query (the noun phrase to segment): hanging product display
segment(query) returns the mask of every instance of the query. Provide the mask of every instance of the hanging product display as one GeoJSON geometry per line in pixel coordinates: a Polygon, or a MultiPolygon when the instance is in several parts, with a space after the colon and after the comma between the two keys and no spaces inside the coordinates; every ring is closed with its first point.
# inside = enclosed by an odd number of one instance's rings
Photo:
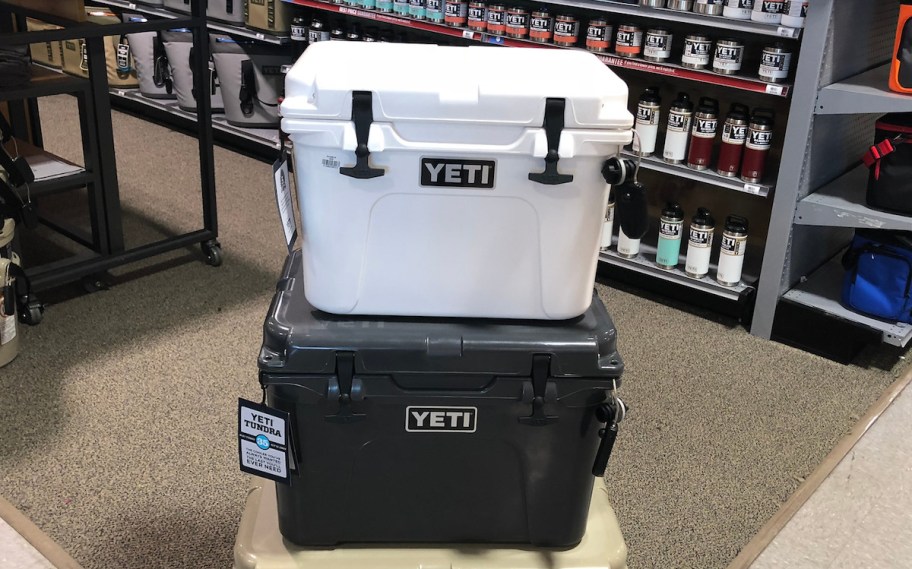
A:
{"type": "Polygon", "coordinates": [[[791,65],[792,53],[784,44],[780,43],[775,44],[764,48],[761,58],[761,62],[758,73],[760,79],[772,83],[780,83],[785,81],[788,77],[791,65]]]}
{"type": "Polygon", "coordinates": [[[688,95],[682,91],[672,103],[669,111],[663,155],[665,162],[672,164],[679,164],[684,162],[686,156],[694,111],[694,106],[688,95]]]}
{"type": "Polygon", "coordinates": [[[506,9],[504,5],[500,4],[490,4],[487,9],[487,32],[493,35],[499,36],[505,34],[505,17],[506,9]]]}
{"type": "Polygon", "coordinates": [[[695,0],[693,11],[700,14],[714,16],[722,15],[724,9],[723,0],[695,0]]]}
{"type": "Polygon", "coordinates": [[[548,43],[552,41],[554,21],[549,11],[543,8],[536,11],[532,12],[530,22],[530,39],[535,42],[540,43],[548,43]]]}
{"type": "MultiPolygon", "coordinates": [[[[473,1],[468,4],[467,23],[469,29],[480,32],[484,32],[487,27],[487,18],[486,5],[484,1],[473,1]]],[[[435,0],[439,4],[440,0],[435,0]]]]}
{"type": "Polygon", "coordinates": [[[692,218],[689,230],[689,236],[685,264],[685,273],[692,278],[703,278],[709,273],[712,247],[714,238],[715,222],[709,209],[700,207],[692,218]]]}
{"type": "Polygon", "coordinates": [[[754,3],[754,0],[725,0],[725,5],[723,11],[723,16],[732,19],[747,20],[751,20],[754,3]]]}
{"type": "Polygon", "coordinates": [[[744,45],[740,41],[732,39],[719,39],[716,44],[715,54],[713,60],[713,72],[724,75],[732,75],[737,73],[741,68],[744,55],[744,45]]]}
{"type": "Polygon", "coordinates": [[[713,149],[718,128],[718,121],[719,109],[717,100],[709,97],[701,97],[694,116],[691,140],[688,155],[687,162],[689,167],[696,170],[704,170],[708,168],[712,160],[713,149]]]}
{"type": "Polygon", "coordinates": [[[708,37],[701,35],[690,35],[685,38],[684,47],[681,64],[684,67],[697,70],[706,69],[710,62],[712,49],[712,41],[708,37]]]}
{"type": "Polygon", "coordinates": [[[660,121],[660,110],[661,100],[656,87],[650,87],[643,92],[638,102],[635,125],[636,135],[633,142],[633,152],[640,156],[651,156],[655,151],[660,121]]]}
{"type": "Polygon", "coordinates": [[[528,36],[529,16],[529,12],[524,8],[515,6],[508,9],[506,15],[505,33],[509,37],[516,39],[524,39],[528,36]]]}
{"type": "Polygon", "coordinates": [[[724,286],[736,286],[740,284],[746,251],[748,234],[748,219],[735,215],[729,215],[726,219],[722,237],[716,279],[718,283],[724,286]]]}
{"type": "Polygon", "coordinates": [[[579,31],[579,23],[576,16],[560,14],[555,17],[553,39],[553,44],[569,47],[575,45],[577,42],[579,31]]]}
{"type": "Polygon", "coordinates": [[[608,51],[610,44],[610,40],[613,30],[606,20],[602,18],[591,19],[587,28],[586,41],[586,48],[590,51],[598,53],[603,53],[608,51]]]}
{"type": "Polygon", "coordinates": [[[645,37],[645,44],[643,50],[643,58],[648,61],[652,62],[661,63],[669,61],[671,57],[672,43],[673,36],[668,30],[661,28],[652,28],[647,31],[645,37]]]}
{"type": "Polygon", "coordinates": [[[786,0],[784,4],[781,25],[797,28],[804,28],[809,5],[809,0],[786,0]]]}
{"type": "Polygon", "coordinates": [[[755,0],[751,17],[753,21],[766,24],[777,25],[781,23],[784,4],[784,0],[755,0]]]}
{"type": "Polygon", "coordinates": [[[744,148],[741,170],[741,179],[749,183],[760,183],[764,176],[766,165],[772,144],[774,119],[774,111],[767,109],[756,109],[753,114],[750,121],[747,140],[744,148]]]}
{"type": "Polygon", "coordinates": [[[661,212],[657,245],[656,263],[659,268],[670,270],[676,268],[679,262],[681,243],[683,233],[684,213],[680,205],[675,202],[668,202],[661,212]]]}
{"type": "Polygon", "coordinates": [[[723,126],[722,138],[717,166],[717,172],[721,175],[727,177],[734,177],[739,174],[744,147],[748,136],[749,110],[747,106],[739,103],[733,103],[723,126]]]}
{"type": "Polygon", "coordinates": [[[641,29],[635,25],[629,24],[618,25],[618,28],[615,43],[615,53],[621,57],[630,58],[634,58],[638,56],[642,53],[643,37],[643,33],[641,29]]]}

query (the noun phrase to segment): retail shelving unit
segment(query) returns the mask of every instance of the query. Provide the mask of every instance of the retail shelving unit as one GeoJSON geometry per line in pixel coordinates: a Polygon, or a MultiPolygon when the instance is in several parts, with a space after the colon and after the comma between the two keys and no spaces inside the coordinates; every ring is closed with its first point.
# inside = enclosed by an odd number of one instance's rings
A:
{"type": "MultiPolygon", "coordinates": [[[[88,252],[75,254],[63,260],[26,268],[36,289],[46,288],[98,274],[117,266],[199,243],[211,264],[218,265],[221,261],[221,251],[217,239],[217,222],[211,124],[209,120],[199,120],[194,131],[199,141],[203,228],[128,249],[124,240],[105,57],[104,37],[165,29],[167,24],[160,20],[156,21],[102,25],[76,21],[0,1],[0,25],[5,26],[0,37],[0,45],[16,45],[81,38],[85,40],[89,79],[73,77],[34,64],[31,80],[25,86],[0,89],[0,100],[11,102],[11,126],[19,139],[31,137],[36,146],[20,143],[18,151],[35,170],[36,182],[18,190],[26,200],[35,200],[52,193],[86,188],[91,235],[54,217],[53,208],[47,212],[40,203],[37,210],[42,223],[86,248],[88,252]],[[75,166],[41,149],[43,143],[36,97],[72,93],[78,101],[85,167],[75,166]],[[32,17],[61,27],[39,31],[26,31],[26,17],[32,17]],[[12,31],[13,21],[19,31],[12,31]]],[[[202,78],[208,51],[208,41],[204,16],[206,0],[193,0],[192,15],[180,16],[173,24],[195,30],[195,49],[204,56],[199,61],[196,76],[202,78]]],[[[200,105],[200,115],[208,118],[210,109],[208,99],[200,105]]]]}
{"type": "Polygon", "coordinates": [[[902,348],[912,342],[912,326],[870,318],[847,309],[840,302],[843,271],[838,260],[856,228],[912,230],[912,218],[872,210],[865,205],[866,170],[856,165],[874,139],[874,122],[879,114],[890,112],[912,112],[912,98],[893,93],[887,89],[888,62],[891,57],[899,1],[865,2],[836,2],[832,0],[816,0],[805,33],[793,104],[793,119],[784,147],[782,164],[751,331],[756,335],[775,338],[837,359],[848,360],[864,342],[880,342],[902,348]]]}

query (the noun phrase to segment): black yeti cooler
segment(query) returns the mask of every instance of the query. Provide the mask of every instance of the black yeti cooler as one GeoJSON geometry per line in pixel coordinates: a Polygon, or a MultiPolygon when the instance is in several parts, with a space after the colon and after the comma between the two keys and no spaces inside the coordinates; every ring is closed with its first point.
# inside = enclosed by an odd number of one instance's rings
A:
{"type": "Polygon", "coordinates": [[[314,310],[304,296],[300,250],[288,258],[264,327],[264,342],[258,362],[269,405],[291,413],[291,437],[296,469],[290,472],[290,484],[277,484],[279,523],[283,536],[298,545],[325,546],[346,542],[483,542],[565,547],[576,545],[584,534],[593,483],[593,472],[610,389],[619,382],[624,367],[617,350],[614,324],[597,295],[586,314],[570,321],[525,321],[395,318],[361,318],[333,315],[314,310]]]}

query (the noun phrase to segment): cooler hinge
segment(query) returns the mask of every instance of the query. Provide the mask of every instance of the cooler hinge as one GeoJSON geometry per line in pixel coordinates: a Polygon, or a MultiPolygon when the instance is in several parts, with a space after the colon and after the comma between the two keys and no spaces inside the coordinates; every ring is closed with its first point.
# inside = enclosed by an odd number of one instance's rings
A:
{"type": "Polygon", "coordinates": [[[531,377],[532,389],[532,415],[528,416],[519,417],[519,423],[535,426],[542,426],[557,422],[559,417],[546,415],[544,410],[548,380],[550,376],[551,356],[546,354],[533,354],[531,377]]]}
{"type": "Polygon", "coordinates": [[[353,412],[352,395],[354,379],[354,352],[337,352],[336,357],[336,363],[335,378],[330,380],[329,391],[330,395],[337,392],[339,407],[336,414],[324,416],[326,421],[337,423],[351,423],[362,420],[366,415],[353,412]]]}
{"type": "Polygon", "coordinates": [[[548,149],[545,158],[545,171],[540,173],[529,173],[528,178],[532,181],[547,185],[558,185],[568,183],[573,180],[573,176],[558,173],[557,166],[559,159],[559,148],[561,133],[564,128],[564,119],[566,100],[561,98],[547,98],[543,126],[546,136],[548,149]]]}
{"type": "Polygon", "coordinates": [[[352,95],[352,110],[351,114],[355,129],[357,147],[355,151],[356,163],[354,167],[340,167],[340,174],[358,179],[369,179],[379,177],[386,173],[383,169],[369,167],[369,160],[370,152],[368,146],[370,127],[373,121],[372,112],[372,93],[368,91],[354,91],[352,95]]]}

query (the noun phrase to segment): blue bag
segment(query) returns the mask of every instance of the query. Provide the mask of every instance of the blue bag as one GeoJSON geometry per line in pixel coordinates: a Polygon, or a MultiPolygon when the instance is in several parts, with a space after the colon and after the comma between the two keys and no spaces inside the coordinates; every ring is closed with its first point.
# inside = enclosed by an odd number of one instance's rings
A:
{"type": "Polygon", "coordinates": [[[912,233],[876,231],[858,231],[849,249],[842,258],[842,264],[846,270],[842,291],[842,302],[847,308],[868,315],[895,322],[912,323],[912,233]]]}

